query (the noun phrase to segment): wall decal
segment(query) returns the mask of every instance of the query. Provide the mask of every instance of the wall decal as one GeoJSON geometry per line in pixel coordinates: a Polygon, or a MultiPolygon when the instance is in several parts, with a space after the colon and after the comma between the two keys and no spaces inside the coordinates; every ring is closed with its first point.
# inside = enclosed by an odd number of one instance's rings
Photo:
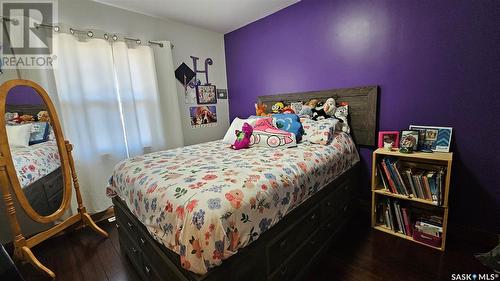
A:
{"type": "Polygon", "coordinates": [[[217,125],[217,121],[216,106],[194,106],[189,108],[190,121],[192,129],[193,128],[208,127],[212,127],[217,125]]]}
{"type": "MultiPolygon", "coordinates": [[[[189,56],[191,57],[193,61],[193,65],[194,71],[197,75],[197,73],[204,73],[205,75],[206,82],[205,85],[209,85],[208,66],[213,64],[213,60],[210,58],[205,59],[204,68],[205,66],[204,70],[202,70],[198,69],[198,67],[197,62],[199,58],[194,56],[189,56]]],[[[195,77],[196,79],[196,75],[195,74],[195,77]]]]}

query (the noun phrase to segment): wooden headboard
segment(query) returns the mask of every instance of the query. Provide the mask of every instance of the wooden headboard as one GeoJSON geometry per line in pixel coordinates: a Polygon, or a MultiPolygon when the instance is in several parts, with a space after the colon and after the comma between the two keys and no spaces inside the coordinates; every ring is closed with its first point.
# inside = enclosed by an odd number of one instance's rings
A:
{"type": "Polygon", "coordinates": [[[17,105],[7,104],[6,107],[6,112],[16,112],[20,114],[21,115],[31,115],[35,117],[36,119],[37,114],[41,111],[47,111],[47,108],[45,104],[33,105],[34,104],[17,105]]]}
{"type": "Polygon", "coordinates": [[[333,97],[337,103],[344,102],[348,103],[349,107],[349,124],[351,128],[351,134],[353,138],[358,145],[373,146],[376,144],[377,118],[378,112],[378,86],[369,86],[365,87],[349,88],[296,93],[261,96],[258,97],[258,102],[266,104],[269,110],[275,102],[281,101],[287,103],[300,101],[305,103],[311,99],[318,99],[323,102],[328,98],[333,97]]]}

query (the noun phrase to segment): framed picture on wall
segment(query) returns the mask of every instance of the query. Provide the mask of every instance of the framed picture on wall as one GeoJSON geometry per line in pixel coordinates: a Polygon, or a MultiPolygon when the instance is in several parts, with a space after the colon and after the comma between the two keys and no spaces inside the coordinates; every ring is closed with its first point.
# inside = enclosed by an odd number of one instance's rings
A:
{"type": "Polygon", "coordinates": [[[216,126],[217,122],[217,118],[216,105],[210,106],[194,106],[189,108],[190,119],[192,128],[209,127],[216,126]]]}
{"type": "Polygon", "coordinates": [[[213,104],[217,103],[217,97],[216,86],[214,85],[198,85],[196,88],[196,95],[198,104],[213,104]]]}

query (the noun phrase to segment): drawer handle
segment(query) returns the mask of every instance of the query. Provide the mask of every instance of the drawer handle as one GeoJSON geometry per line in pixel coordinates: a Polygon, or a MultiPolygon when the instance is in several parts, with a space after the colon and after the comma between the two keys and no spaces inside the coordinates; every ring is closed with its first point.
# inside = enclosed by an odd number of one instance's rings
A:
{"type": "Polygon", "coordinates": [[[332,225],[333,224],[329,223],[325,226],[329,229],[333,228],[332,227],[332,225]]]}
{"type": "Polygon", "coordinates": [[[344,206],[343,211],[346,212],[348,208],[348,206],[344,206]]]}
{"type": "Polygon", "coordinates": [[[148,275],[150,274],[151,270],[148,266],[145,266],[145,270],[148,275]]]}
{"type": "Polygon", "coordinates": [[[310,245],[314,246],[316,243],[315,239],[313,239],[310,241],[310,245]]]}
{"type": "Polygon", "coordinates": [[[280,249],[284,249],[287,245],[287,240],[283,240],[280,244],[280,249]]]}
{"type": "Polygon", "coordinates": [[[141,236],[140,241],[143,246],[144,244],[145,246],[146,242],[141,236]]]}
{"type": "Polygon", "coordinates": [[[137,254],[138,250],[137,252],[137,248],[136,250],[133,246],[132,248],[132,252],[135,254],[137,254]]]}
{"type": "Polygon", "coordinates": [[[316,219],[316,214],[311,215],[311,218],[309,219],[314,220],[316,219]]]}
{"type": "Polygon", "coordinates": [[[345,185],[344,190],[348,190],[348,185],[345,185]]]}
{"type": "Polygon", "coordinates": [[[285,276],[287,272],[287,267],[285,266],[284,265],[280,271],[280,274],[283,276],[285,276]]]}
{"type": "Polygon", "coordinates": [[[133,225],[129,222],[127,222],[127,224],[129,228],[133,228],[133,225]]]}
{"type": "Polygon", "coordinates": [[[329,200],[327,203],[327,207],[331,207],[332,205],[332,204],[329,200]]]}
{"type": "Polygon", "coordinates": [[[120,226],[117,222],[115,225],[118,230],[120,227],[120,226]]]}

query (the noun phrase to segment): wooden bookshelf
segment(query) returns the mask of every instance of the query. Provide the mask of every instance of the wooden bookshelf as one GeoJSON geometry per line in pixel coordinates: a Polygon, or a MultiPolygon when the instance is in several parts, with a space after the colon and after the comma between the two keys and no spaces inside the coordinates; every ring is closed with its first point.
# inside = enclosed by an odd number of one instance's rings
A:
{"type": "Polygon", "coordinates": [[[401,153],[396,149],[388,151],[383,148],[380,148],[373,152],[372,167],[372,205],[371,216],[372,227],[377,230],[442,251],[445,250],[448,214],[448,199],[450,187],[451,170],[452,166],[453,153],[436,152],[430,153],[418,152],[407,154],[401,153]],[[416,167],[429,165],[440,166],[446,168],[444,176],[443,188],[441,192],[443,197],[441,205],[435,203],[430,200],[394,193],[384,187],[377,172],[377,163],[380,163],[381,159],[387,156],[413,163],[416,167]],[[435,247],[415,240],[411,237],[399,232],[394,231],[384,225],[377,224],[377,203],[379,199],[386,197],[396,199],[402,202],[407,201],[409,204],[418,206],[432,213],[437,214],[443,218],[442,223],[443,232],[442,233],[442,241],[440,247],[435,247]]]}

